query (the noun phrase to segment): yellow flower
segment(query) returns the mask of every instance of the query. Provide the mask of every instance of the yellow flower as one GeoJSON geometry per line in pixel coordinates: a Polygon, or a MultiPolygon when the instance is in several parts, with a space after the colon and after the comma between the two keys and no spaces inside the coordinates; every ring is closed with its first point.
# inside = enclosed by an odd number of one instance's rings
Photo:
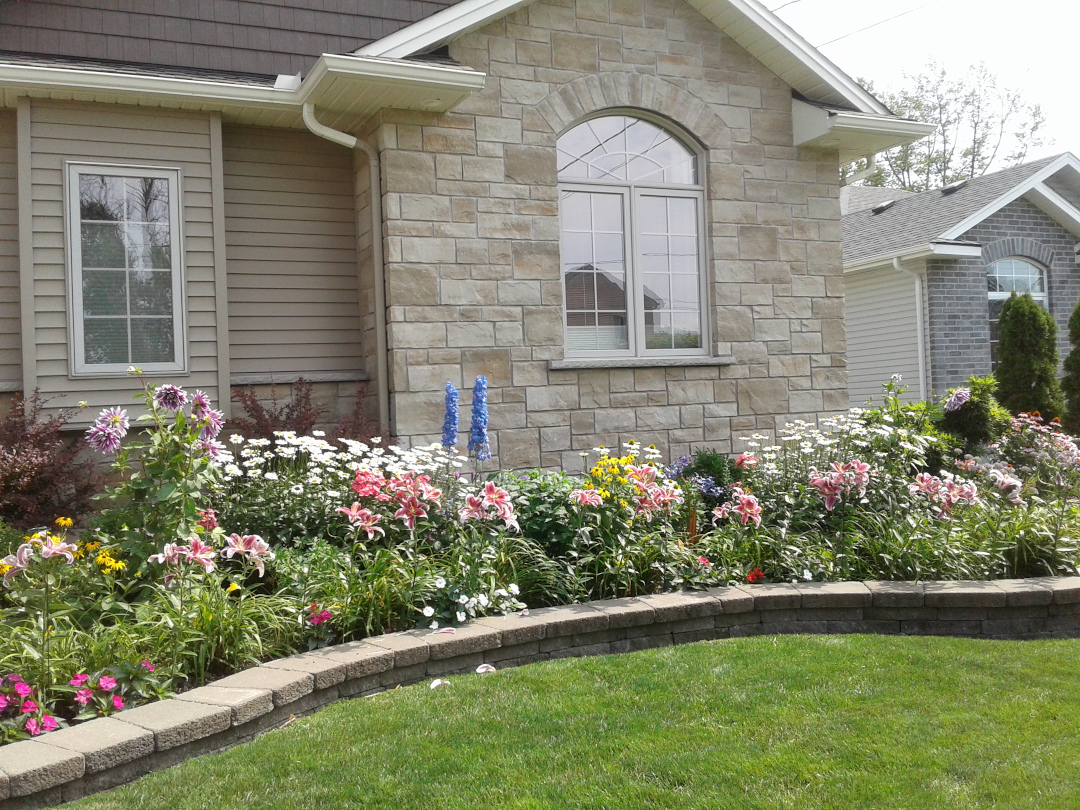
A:
{"type": "Polygon", "coordinates": [[[11,570],[11,566],[4,564],[0,563],[0,576],[1,576],[11,570]]]}
{"type": "Polygon", "coordinates": [[[230,582],[230,583],[226,591],[230,593],[241,588],[234,582],[230,582]]]}
{"type": "Polygon", "coordinates": [[[55,521],[56,525],[60,526],[62,528],[71,528],[73,525],[73,519],[66,517],[58,517],[55,521]]]}

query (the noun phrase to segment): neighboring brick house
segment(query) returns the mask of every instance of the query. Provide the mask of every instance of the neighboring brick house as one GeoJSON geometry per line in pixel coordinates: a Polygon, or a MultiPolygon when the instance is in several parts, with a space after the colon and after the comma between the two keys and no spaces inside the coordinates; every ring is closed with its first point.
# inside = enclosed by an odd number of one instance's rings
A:
{"type": "Polygon", "coordinates": [[[325,0],[317,10],[264,0],[123,2],[107,0],[42,0],[0,5],[0,213],[0,384],[11,390],[41,389],[59,407],[87,399],[93,409],[129,398],[128,364],[205,389],[224,404],[236,385],[314,380],[335,408],[344,405],[356,380],[368,380],[371,413],[404,443],[438,437],[445,381],[467,388],[478,373],[489,378],[494,451],[503,467],[578,465],[578,451],[635,437],[680,453],[700,444],[731,450],[731,436],[847,405],[838,194],[838,163],[921,138],[928,126],[899,119],[755,0],[385,0],[377,4],[325,0]]]}
{"type": "Polygon", "coordinates": [[[847,337],[851,401],[854,405],[881,394],[881,385],[893,373],[902,373],[911,399],[963,384],[968,377],[992,372],[997,340],[997,318],[1003,301],[1014,291],[1029,292],[1055,316],[1062,359],[1069,349],[1067,323],[1080,295],[1080,268],[1077,263],[1080,234],[1080,160],[1068,153],[1038,160],[948,187],[919,194],[885,189],[845,189],[842,194],[847,337]]]}

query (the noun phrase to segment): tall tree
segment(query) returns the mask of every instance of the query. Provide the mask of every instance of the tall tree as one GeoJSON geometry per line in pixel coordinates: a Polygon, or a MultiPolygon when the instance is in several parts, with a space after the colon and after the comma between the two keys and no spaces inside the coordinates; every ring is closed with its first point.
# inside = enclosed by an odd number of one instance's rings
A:
{"type": "MultiPolygon", "coordinates": [[[[877,159],[877,170],[865,180],[867,185],[892,187],[918,192],[940,187],[1023,162],[1032,148],[1043,145],[1042,131],[1044,117],[1039,105],[1027,102],[1017,89],[1003,87],[982,62],[958,79],[951,78],[940,64],[932,62],[920,73],[913,76],[905,74],[909,86],[896,92],[880,91],[870,82],[860,80],[866,89],[875,94],[897,115],[938,126],[935,132],[919,141],[881,153],[877,159]]],[[[865,160],[847,166],[842,173],[845,177],[865,168],[865,160]]]]}

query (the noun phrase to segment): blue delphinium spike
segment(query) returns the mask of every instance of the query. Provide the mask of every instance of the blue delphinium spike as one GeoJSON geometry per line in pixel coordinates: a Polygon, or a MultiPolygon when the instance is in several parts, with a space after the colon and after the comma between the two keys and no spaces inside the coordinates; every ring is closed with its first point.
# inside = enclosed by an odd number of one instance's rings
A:
{"type": "Polygon", "coordinates": [[[442,435],[442,444],[446,449],[456,447],[458,438],[459,420],[459,392],[451,382],[447,382],[445,390],[445,414],[442,435]]]}
{"type": "Polygon", "coordinates": [[[487,381],[485,376],[477,375],[475,383],[472,404],[472,419],[468,449],[470,455],[474,455],[478,461],[484,461],[491,458],[490,447],[487,431],[488,423],[487,394],[487,381]]]}

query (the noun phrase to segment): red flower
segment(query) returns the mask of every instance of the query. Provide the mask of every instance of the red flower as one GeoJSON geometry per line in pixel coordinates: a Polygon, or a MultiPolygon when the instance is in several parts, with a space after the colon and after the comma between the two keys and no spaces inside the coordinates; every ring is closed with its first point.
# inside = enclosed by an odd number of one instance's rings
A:
{"type": "Polygon", "coordinates": [[[746,576],[747,582],[752,583],[760,582],[764,578],[764,574],[760,568],[754,567],[746,576]]]}

